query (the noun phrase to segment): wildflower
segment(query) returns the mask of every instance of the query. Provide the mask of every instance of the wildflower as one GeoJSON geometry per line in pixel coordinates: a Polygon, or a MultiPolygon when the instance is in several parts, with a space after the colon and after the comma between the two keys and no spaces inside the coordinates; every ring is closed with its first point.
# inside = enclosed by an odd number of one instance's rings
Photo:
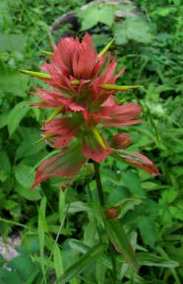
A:
{"type": "MultiPolygon", "coordinates": [[[[131,140],[127,134],[117,134],[111,141],[107,141],[103,132],[103,128],[114,127],[121,127],[133,125],[140,123],[139,117],[141,110],[140,106],[135,103],[128,103],[120,105],[115,101],[114,93],[118,90],[125,91],[132,87],[115,85],[116,81],[123,72],[123,70],[116,74],[116,62],[114,58],[101,54],[98,55],[93,45],[91,36],[86,34],[81,42],[76,38],[66,38],[62,39],[55,48],[50,63],[43,64],[42,71],[46,72],[42,79],[48,84],[49,88],[37,90],[36,95],[41,99],[35,107],[55,109],[54,115],[44,123],[42,130],[44,137],[52,147],[60,150],[60,153],[42,162],[37,170],[34,185],[35,186],[53,176],[72,176],[78,173],[81,167],[87,160],[91,159],[99,163],[104,160],[111,154],[116,155],[120,146],[123,149],[129,146],[131,140]]],[[[141,154],[137,153],[133,155],[121,153],[120,154],[125,161],[133,165],[141,168],[153,174],[157,174],[158,170],[150,160],[141,154]]]]}

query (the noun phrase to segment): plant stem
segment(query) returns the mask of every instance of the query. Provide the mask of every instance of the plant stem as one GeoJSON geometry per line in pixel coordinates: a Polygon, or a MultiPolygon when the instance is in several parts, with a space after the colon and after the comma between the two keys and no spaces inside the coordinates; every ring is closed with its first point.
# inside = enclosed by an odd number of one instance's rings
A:
{"type": "Polygon", "coordinates": [[[99,166],[100,167],[98,163],[96,162],[94,162],[95,176],[97,188],[98,196],[100,204],[103,207],[105,204],[105,202],[103,190],[100,176],[100,170],[99,166]]]}

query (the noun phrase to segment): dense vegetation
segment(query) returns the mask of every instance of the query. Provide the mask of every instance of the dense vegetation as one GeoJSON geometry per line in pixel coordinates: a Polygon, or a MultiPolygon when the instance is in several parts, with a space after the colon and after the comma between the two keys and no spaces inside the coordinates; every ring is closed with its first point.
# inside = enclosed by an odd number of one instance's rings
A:
{"type": "MultiPolygon", "coordinates": [[[[65,283],[62,277],[71,284],[90,283],[104,284],[111,283],[142,283],[170,284],[183,282],[183,196],[182,192],[183,180],[183,130],[183,120],[182,116],[183,102],[182,94],[183,90],[182,72],[183,64],[183,5],[180,0],[163,0],[149,1],[145,0],[129,1],[95,1],[82,8],[86,4],[84,0],[52,0],[48,1],[42,0],[33,1],[27,0],[0,0],[0,7],[0,141],[0,201],[0,233],[5,243],[9,237],[20,236],[21,244],[18,249],[19,255],[10,261],[0,258],[0,284],[45,283],[65,283]],[[140,170],[134,169],[122,162],[109,158],[101,165],[102,181],[107,201],[107,207],[117,207],[119,212],[118,219],[121,225],[118,229],[117,243],[119,239],[122,252],[114,246],[105,247],[109,240],[101,224],[92,163],[88,163],[74,180],[69,180],[53,178],[34,191],[31,190],[35,169],[41,159],[48,155],[50,150],[41,138],[40,131],[41,123],[49,113],[30,107],[35,98],[31,95],[40,82],[19,72],[20,69],[39,70],[40,65],[47,59],[46,51],[50,51],[52,43],[67,34],[81,36],[87,31],[93,35],[98,50],[100,50],[113,38],[112,52],[118,59],[120,67],[125,65],[126,71],[118,83],[124,85],[143,85],[140,89],[117,95],[120,102],[137,101],[143,106],[143,125],[130,127],[129,131],[133,139],[132,150],[142,149],[156,164],[160,170],[161,176],[154,178],[140,170]],[[75,14],[71,22],[67,16],[57,29],[50,29],[57,18],[71,11],[75,14]],[[129,241],[136,252],[136,258],[139,265],[138,273],[133,270],[133,260],[124,231],[129,241]]],[[[109,138],[113,131],[108,131],[109,138]]]]}

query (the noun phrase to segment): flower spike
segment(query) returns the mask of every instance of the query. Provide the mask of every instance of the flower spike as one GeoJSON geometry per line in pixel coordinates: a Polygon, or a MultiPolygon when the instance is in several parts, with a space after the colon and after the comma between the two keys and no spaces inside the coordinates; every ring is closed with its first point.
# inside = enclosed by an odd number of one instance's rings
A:
{"type": "Polygon", "coordinates": [[[116,84],[118,78],[123,75],[124,69],[117,73],[116,68],[117,63],[115,59],[110,56],[105,56],[114,41],[111,40],[98,55],[93,43],[92,38],[89,34],[86,34],[81,41],[77,38],[69,37],[62,38],[54,48],[53,52],[49,56],[48,61],[41,68],[42,72],[26,70],[19,70],[23,73],[37,78],[43,81],[47,84],[48,88],[38,89],[34,95],[38,96],[40,101],[34,105],[39,108],[49,108],[54,110],[44,123],[42,129],[42,135],[47,142],[53,149],[57,149],[57,153],[41,162],[37,169],[34,186],[38,185],[42,182],[52,177],[59,176],[71,177],[77,174],[84,163],[90,159],[98,163],[102,162],[110,155],[118,157],[129,164],[143,169],[153,175],[158,174],[158,170],[150,160],[142,154],[138,153],[128,153],[128,147],[132,142],[129,136],[126,132],[116,134],[110,139],[105,139],[105,128],[116,127],[116,128],[129,126],[141,123],[140,117],[141,108],[138,104],[133,102],[122,104],[118,104],[115,100],[115,92],[119,91],[123,92],[141,87],[140,85],[122,86],[116,84]]]}

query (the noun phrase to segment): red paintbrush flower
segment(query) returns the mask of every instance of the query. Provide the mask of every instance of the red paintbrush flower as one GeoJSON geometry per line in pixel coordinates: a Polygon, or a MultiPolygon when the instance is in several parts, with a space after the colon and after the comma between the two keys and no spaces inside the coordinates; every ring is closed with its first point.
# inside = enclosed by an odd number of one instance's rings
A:
{"type": "MultiPolygon", "coordinates": [[[[115,102],[114,95],[116,90],[124,91],[133,87],[114,85],[117,79],[123,71],[117,74],[115,71],[116,65],[116,61],[111,57],[104,56],[103,52],[98,55],[93,45],[91,36],[86,34],[81,43],[77,38],[63,38],[54,49],[50,62],[43,65],[42,69],[48,73],[43,75],[43,80],[49,85],[49,89],[40,89],[35,93],[42,100],[35,105],[41,108],[50,108],[55,109],[54,115],[47,121],[43,124],[43,136],[53,148],[60,149],[60,153],[42,162],[37,170],[34,186],[51,177],[56,176],[71,176],[76,174],[84,163],[88,158],[101,163],[109,154],[117,153],[117,148],[126,148],[132,142],[127,134],[116,135],[111,142],[107,142],[102,133],[104,127],[117,127],[133,125],[140,123],[139,116],[141,109],[139,105],[135,103],[129,103],[120,105],[115,102]]],[[[141,154],[135,154],[132,156],[129,155],[122,158],[127,162],[133,165],[141,168],[153,174],[157,174],[158,170],[146,157],[141,154]]]]}

